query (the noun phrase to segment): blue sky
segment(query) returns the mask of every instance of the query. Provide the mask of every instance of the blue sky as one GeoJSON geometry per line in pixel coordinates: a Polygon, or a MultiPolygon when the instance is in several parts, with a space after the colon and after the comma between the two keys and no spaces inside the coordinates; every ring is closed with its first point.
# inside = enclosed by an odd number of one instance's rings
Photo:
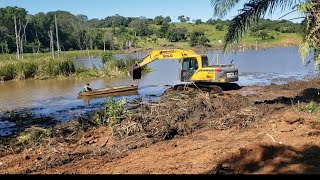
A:
{"type": "MultiPolygon", "coordinates": [[[[218,19],[213,16],[213,9],[210,4],[211,0],[0,0],[0,7],[12,6],[16,6],[24,8],[28,11],[28,13],[33,15],[39,12],[43,12],[45,13],[50,11],[63,10],[68,11],[75,15],[80,14],[87,15],[89,19],[96,18],[100,19],[117,14],[126,17],[137,17],[144,16],[147,18],[153,18],[159,15],[171,17],[172,21],[176,22],[179,15],[183,15],[190,18],[190,20],[199,19],[206,21],[210,18],[218,19]]],[[[237,6],[223,19],[230,19],[236,15],[238,10],[241,6],[237,6]]],[[[268,16],[265,18],[277,19],[286,13],[279,10],[272,16],[268,16]]],[[[294,17],[299,17],[298,13],[295,13],[285,17],[286,20],[294,17]]]]}

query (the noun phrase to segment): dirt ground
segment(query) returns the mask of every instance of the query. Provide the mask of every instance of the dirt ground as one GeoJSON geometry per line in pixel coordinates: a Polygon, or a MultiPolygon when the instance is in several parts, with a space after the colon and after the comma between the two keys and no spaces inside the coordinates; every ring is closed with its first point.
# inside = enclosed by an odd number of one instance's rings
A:
{"type": "Polygon", "coordinates": [[[72,128],[82,123],[78,120],[55,128],[55,135],[40,145],[22,148],[18,150],[10,147],[2,148],[0,156],[0,174],[28,173],[33,174],[283,174],[320,174],[320,112],[311,113],[310,102],[320,103],[320,79],[309,79],[305,81],[290,82],[284,85],[270,85],[265,87],[253,86],[242,87],[241,89],[225,91],[218,94],[199,92],[193,89],[168,90],[158,102],[152,104],[139,102],[131,103],[132,114],[119,124],[111,127],[94,127],[81,133],[73,133],[72,128]]]}

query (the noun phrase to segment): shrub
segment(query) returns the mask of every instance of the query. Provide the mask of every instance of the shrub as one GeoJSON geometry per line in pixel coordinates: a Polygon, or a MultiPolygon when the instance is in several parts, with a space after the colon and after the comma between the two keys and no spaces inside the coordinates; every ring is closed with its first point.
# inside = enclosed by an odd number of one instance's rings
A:
{"type": "Polygon", "coordinates": [[[111,126],[118,124],[126,117],[127,111],[125,108],[125,106],[126,100],[124,99],[117,101],[115,99],[111,98],[112,99],[108,99],[105,103],[104,108],[100,109],[96,111],[95,112],[93,116],[92,121],[98,124],[99,125],[103,125],[107,124],[111,126]]]}

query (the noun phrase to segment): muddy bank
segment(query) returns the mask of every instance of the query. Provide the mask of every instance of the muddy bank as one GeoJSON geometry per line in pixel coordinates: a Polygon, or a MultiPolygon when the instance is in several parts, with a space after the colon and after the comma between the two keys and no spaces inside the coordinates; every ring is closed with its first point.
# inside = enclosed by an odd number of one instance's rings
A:
{"type": "Polygon", "coordinates": [[[284,85],[272,85],[264,87],[250,86],[236,90],[224,91],[223,93],[203,92],[194,89],[182,90],[169,90],[155,103],[147,103],[136,101],[130,104],[131,108],[119,123],[100,126],[92,119],[81,118],[52,128],[52,135],[41,143],[37,145],[27,145],[15,150],[11,145],[1,146],[2,153],[0,158],[1,166],[0,173],[54,173],[106,174],[115,173],[128,174],[144,173],[151,174],[155,173],[168,174],[186,174],[253,173],[320,173],[318,164],[312,159],[320,156],[319,145],[320,147],[319,137],[320,133],[319,112],[315,111],[311,113],[308,106],[312,101],[317,105],[320,101],[318,93],[320,85],[320,79],[311,79],[307,81],[295,82],[284,85]],[[276,171],[284,163],[290,164],[289,168],[276,171]]]}

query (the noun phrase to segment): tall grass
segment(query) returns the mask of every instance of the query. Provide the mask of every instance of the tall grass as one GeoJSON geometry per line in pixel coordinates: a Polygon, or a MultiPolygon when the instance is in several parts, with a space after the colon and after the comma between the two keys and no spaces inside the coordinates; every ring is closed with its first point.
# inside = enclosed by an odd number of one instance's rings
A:
{"type": "Polygon", "coordinates": [[[101,60],[103,64],[102,68],[103,74],[104,74],[110,77],[118,76],[122,76],[127,75],[127,73],[135,64],[138,60],[138,58],[133,57],[129,57],[118,59],[114,57],[113,53],[105,53],[101,55],[101,60]]]}
{"type": "MultiPolygon", "coordinates": [[[[20,60],[16,60],[15,54],[10,54],[0,55],[0,80],[11,80],[16,79],[21,80],[30,78],[39,79],[53,78],[59,76],[79,78],[114,78],[127,76],[131,68],[138,60],[137,58],[133,57],[128,57],[120,59],[115,58],[114,54],[119,52],[114,51],[110,52],[111,51],[104,52],[100,50],[94,51],[77,51],[61,52],[57,58],[52,59],[49,53],[44,53],[36,55],[34,54],[25,54],[24,59],[20,60]],[[83,66],[76,69],[73,63],[73,59],[77,57],[94,56],[100,56],[103,63],[103,66],[100,68],[95,67],[91,68],[87,68],[83,66]]],[[[144,68],[144,72],[151,72],[146,65],[144,68]]]]}
{"type": "Polygon", "coordinates": [[[75,67],[71,59],[63,59],[59,58],[59,59],[44,58],[44,59],[29,60],[9,61],[0,61],[0,77],[4,80],[20,79],[35,78],[39,78],[39,79],[43,78],[61,76],[68,76],[75,72],[75,67]]]}
{"type": "Polygon", "coordinates": [[[138,59],[132,58],[127,58],[117,59],[113,57],[104,62],[103,65],[99,68],[98,68],[94,66],[91,68],[85,68],[84,66],[80,66],[78,67],[73,75],[74,77],[82,79],[91,78],[116,78],[127,77],[130,70],[137,60],[138,59]]]}
{"type": "MultiPolygon", "coordinates": [[[[63,51],[58,54],[59,53],[55,53],[55,58],[71,59],[81,57],[95,57],[100,56],[103,52],[103,50],[84,50],[80,51],[63,51]]],[[[23,54],[23,60],[28,60],[41,59],[53,57],[51,53],[37,53],[39,54],[31,53],[27,53],[23,54]]],[[[0,61],[17,60],[16,54],[1,54],[0,57],[0,61]]]]}

